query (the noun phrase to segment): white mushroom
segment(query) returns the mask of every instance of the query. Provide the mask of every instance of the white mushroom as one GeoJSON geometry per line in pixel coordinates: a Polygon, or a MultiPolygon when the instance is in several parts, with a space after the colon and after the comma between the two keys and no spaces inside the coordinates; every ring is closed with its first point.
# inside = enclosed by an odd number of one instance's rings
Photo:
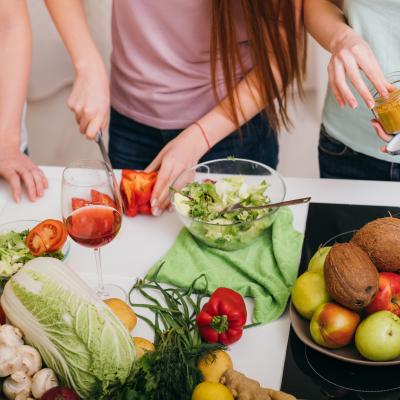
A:
{"type": "Polygon", "coordinates": [[[0,346],[9,346],[7,347],[15,346],[19,346],[24,344],[22,338],[22,332],[17,328],[7,324],[0,326],[0,346]]]}
{"type": "Polygon", "coordinates": [[[17,347],[13,347],[1,346],[0,349],[0,377],[5,377],[10,375],[20,370],[22,366],[22,356],[18,352],[17,347]]]}
{"type": "Polygon", "coordinates": [[[31,387],[32,383],[31,378],[25,375],[22,371],[18,371],[10,376],[4,380],[3,387],[3,391],[7,399],[13,400],[17,399],[20,400],[24,400],[28,398],[31,392],[31,387]]]}
{"type": "Polygon", "coordinates": [[[32,383],[32,393],[35,398],[40,399],[43,395],[46,392],[52,388],[58,386],[58,380],[53,370],[49,368],[44,368],[39,371],[33,376],[32,383]]]}
{"type": "Polygon", "coordinates": [[[21,369],[27,376],[31,376],[41,369],[42,365],[42,360],[40,355],[38,351],[34,348],[30,346],[26,345],[22,345],[17,348],[18,353],[22,356],[22,365],[21,369]]]}

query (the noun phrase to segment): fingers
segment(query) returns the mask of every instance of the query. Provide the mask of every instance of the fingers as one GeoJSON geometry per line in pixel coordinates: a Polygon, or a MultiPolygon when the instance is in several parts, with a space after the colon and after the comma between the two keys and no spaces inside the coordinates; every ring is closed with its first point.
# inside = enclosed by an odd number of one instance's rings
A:
{"type": "Polygon", "coordinates": [[[44,194],[44,187],[42,179],[42,176],[40,172],[36,167],[35,169],[34,169],[30,171],[32,175],[33,179],[36,189],[36,193],[38,197],[42,197],[44,194]]]}
{"type": "Polygon", "coordinates": [[[152,172],[156,171],[160,168],[162,160],[164,155],[164,151],[162,150],[150,164],[146,167],[145,172],[152,172]]]}
{"type": "Polygon", "coordinates": [[[23,182],[27,192],[29,200],[34,201],[36,200],[37,196],[36,186],[34,178],[32,173],[29,169],[21,168],[17,170],[17,171],[21,178],[23,182]]]}
{"type": "Polygon", "coordinates": [[[3,171],[1,171],[4,178],[6,179],[10,186],[12,192],[13,198],[15,202],[19,203],[21,199],[21,186],[20,177],[15,170],[11,169],[7,169],[3,171]]]}
{"type": "Polygon", "coordinates": [[[354,109],[359,105],[357,101],[346,82],[346,76],[345,69],[342,63],[337,59],[333,59],[333,69],[334,81],[338,90],[340,95],[349,106],[354,109]]]}
{"type": "Polygon", "coordinates": [[[330,86],[331,89],[340,107],[342,108],[344,107],[346,103],[343,97],[342,96],[340,91],[336,83],[335,77],[335,73],[333,63],[329,63],[328,68],[328,78],[330,86]]]}
{"type": "Polygon", "coordinates": [[[87,127],[85,133],[87,138],[91,139],[95,139],[97,133],[104,124],[104,119],[102,115],[97,115],[95,118],[90,121],[87,127]]]}
{"type": "Polygon", "coordinates": [[[356,61],[348,52],[343,55],[344,61],[345,70],[350,79],[351,83],[361,96],[368,108],[372,108],[375,103],[373,97],[364,81],[361,76],[359,68],[356,61]]]}
{"type": "Polygon", "coordinates": [[[154,216],[160,216],[164,208],[164,199],[161,198],[161,194],[163,193],[163,190],[169,179],[169,177],[172,171],[172,166],[165,162],[160,169],[158,173],[157,179],[155,185],[153,189],[151,201],[152,212],[154,216]]]}
{"type": "Polygon", "coordinates": [[[374,118],[371,122],[378,136],[383,140],[387,142],[389,142],[392,138],[392,136],[387,134],[384,130],[380,123],[375,119],[374,118]]]}
{"type": "Polygon", "coordinates": [[[47,189],[49,185],[48,186],[48,182],[47,178],[44,173],[41,169],[38,169],[38,171],[41,177],[42,184],[45,189],[47,189]]]}
{"type": "Polygon", "coordinates": [[[387,81],[379,64],[377,60],[372,51],[368,48],[363,52],[360,48],[355,48],[354,52],[359,55],[358,65],[361,70],[363,70],[366,76],[376,89],[380,96],[385,97],[389,94],[387,93],[394,89],[393,85],[388,82],[387,81]]]}

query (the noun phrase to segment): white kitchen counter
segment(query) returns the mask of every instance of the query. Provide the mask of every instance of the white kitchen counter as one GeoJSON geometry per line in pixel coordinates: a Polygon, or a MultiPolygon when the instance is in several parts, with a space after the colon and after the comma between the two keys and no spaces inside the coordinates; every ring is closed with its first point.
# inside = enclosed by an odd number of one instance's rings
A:
{"type": "MultiPolygon", "coordinates": [[[[172,245],[181,227],[179,220],[175,214],[167,213],[159,218],[144,216],[124,219],[121,231],[115,240],[102,249],[102,256],[105,282],[114,282],[128,290],[136,279],[145,275],[148,270],[172,245]]],[[[236,368],[251,377],[258,380],[266,387],[279,388],[281,381],[289,330],[289,319],[286,313],[281,319],[267,325],[246,330],[241,341],[231,346],[231,354],[236,368]]],[[[292,178],[286,178],[287,192],[287,199],[299,197],[312,196],[312,202],[351,204],[360,204],[390,206],[400,206],[400,184],[396,183],[336,180],[327,180],[292,178]]],[[[44,167],[43,169],[49,180],[49,188],[44,197],[33,203],[25,199],[19,204],[13,203],[9,189],[2,180],[0,184],[0,223],[24,219],[61,218],[61,200],[60,196],[62,167],[44,167]]],[[[91,285],[95,283],[95,266],[92,250],[78,245],[72,242],[67,264],[76,271],[91,285]]],[[[304,232],[307,213],[307,206],[297,206],[293,208],[295,228],[304,232]]],[[[134,332],[135,336],[143,336],[152,339],[151,331],[140,321],[134,332]]]]}

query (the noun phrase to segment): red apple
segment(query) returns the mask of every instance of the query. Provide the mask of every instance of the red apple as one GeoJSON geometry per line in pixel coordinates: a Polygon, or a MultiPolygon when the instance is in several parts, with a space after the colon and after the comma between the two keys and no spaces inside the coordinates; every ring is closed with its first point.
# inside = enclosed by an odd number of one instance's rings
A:
{"type": "Polygon", "coordinates": [[[400,275],[390,272],[380,272],[379,275],[379,286],[378,291],[371,303],[364,310],[369,314],[384,310],[390,311],[396,315],[400,316],[400,275]]]}
{"type": "Polygon", "coordinates": [[[353,338],[360,320],[359,314],[335,303],[329,302],[331,303],[326,303],[317,308],[311,320],[310,327],[311,335],[316,343],[328,348],[339,348],[345,346],[351,342],[353,338]]]}
{"type": "Polygon", "coordinates": [[[80,398],[76,393],[74,390],[67,388],[59,386],[60,387],[54,387],[47,391],[41,398],[41,400],[80,400],[80,398]]]}
{"type": "Polygon", "coordinates": [[[0,304],[0,325],[6,324],[6,316],[0,304]]]}

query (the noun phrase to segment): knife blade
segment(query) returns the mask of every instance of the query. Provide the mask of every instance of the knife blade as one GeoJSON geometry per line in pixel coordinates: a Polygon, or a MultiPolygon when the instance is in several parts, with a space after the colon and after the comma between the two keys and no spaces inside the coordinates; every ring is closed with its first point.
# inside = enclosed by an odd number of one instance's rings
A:
{"type": "Polygon", "coordinates": [[[105,163],[112,169],[112,165],[107,151],[104,144],[103,138],[103,133],[101,129],[97,133],[95,139],[96,142],[99,146],[102,157],[105,163]]]}

